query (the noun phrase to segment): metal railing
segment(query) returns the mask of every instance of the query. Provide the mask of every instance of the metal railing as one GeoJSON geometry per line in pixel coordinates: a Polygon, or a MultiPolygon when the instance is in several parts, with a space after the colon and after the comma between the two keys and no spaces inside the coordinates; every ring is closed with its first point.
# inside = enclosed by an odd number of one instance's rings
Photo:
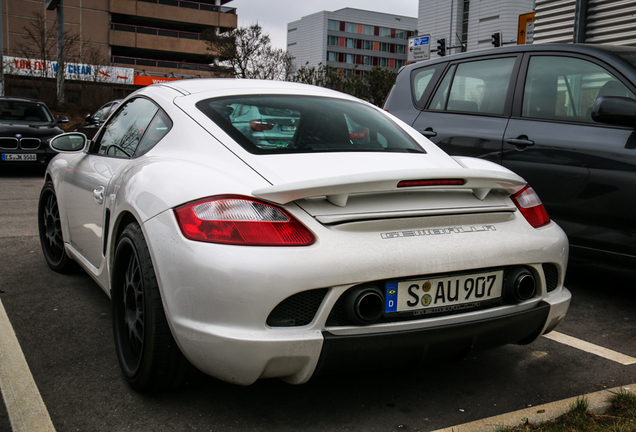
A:
{"type": "Polygon", "coordinates": [[[128,32],[139,34],[146,34],[158,36],[162,36],[188,39],[193,40],[201,40],[201,36],[200,33],[173,30],[142,26],[115,23],[111,23],[111,30],[114,30],[128,32]]]}
{"type": "Polygon", "coordinates": [[[201,10],[215,12],[223,13],[236,14],[236,8],[233,8],[222,6],[213,5],[208,3],[204,3],[192,1],[182,0],[137,0],[141,1],[158,4],[172,6],[201,10]]]}
{"type": "Polygon", "coordinates": [[[201,71],[213,71],[213,66],[206,64],[200,64],[194,63],[159,60],[140,58],[123,56],[111,55],[111,63],[125,64],[128,65],[139,66],[158,67],[179,69],[201,71]]]}

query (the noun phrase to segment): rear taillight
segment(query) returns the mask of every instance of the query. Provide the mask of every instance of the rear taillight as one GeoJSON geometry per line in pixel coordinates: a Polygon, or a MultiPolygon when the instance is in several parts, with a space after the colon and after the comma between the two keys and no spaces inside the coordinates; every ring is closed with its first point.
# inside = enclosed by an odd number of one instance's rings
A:
{"type": "Polygon", "coordinates": [[[528,222],[535,228],[543,226],[549,223],[550,219],[540,199],[534,190],[527,184],[523,189],[511,196],[512,200],[528,222]]]}
{"type": "Polygon", "coordinates": [[[262,120],[251,120],[250,123],[250,128],[254,131],[260,132],[273,129],[275,125],[276,124],[266,122],[262,120]]]}
{"type": "Polygon", "coordinates": [[[271,246],[303,246],[315,243],[315,238],[311,231],[283,209],[250,198],[237,196],[220,196],[189,203],[174,210],[178,223],[183,234],[186,238],[198,241],[242,245],[271,246]]]}

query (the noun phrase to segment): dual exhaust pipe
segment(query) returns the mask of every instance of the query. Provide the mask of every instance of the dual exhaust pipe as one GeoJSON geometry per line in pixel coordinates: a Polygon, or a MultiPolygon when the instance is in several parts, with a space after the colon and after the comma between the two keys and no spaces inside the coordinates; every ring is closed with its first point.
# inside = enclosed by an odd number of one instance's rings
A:
{"type": "MultiPolygon", "coordinates": [[[[367,325],[375,323],[383,317],[384,313],[384,293],[382,289],[375,285],[364,285],[350,289],[346,294],[345,303],[345,311],[348,319],[353,323],[357,325],[367,325]]],[[[506,303],[519,303],[531,299],[536,295],[537,289],[537,284],[534,275],[526,267],[518,266],[510,269],[506,271],[503,284],[503,293],[506,303]]]]}

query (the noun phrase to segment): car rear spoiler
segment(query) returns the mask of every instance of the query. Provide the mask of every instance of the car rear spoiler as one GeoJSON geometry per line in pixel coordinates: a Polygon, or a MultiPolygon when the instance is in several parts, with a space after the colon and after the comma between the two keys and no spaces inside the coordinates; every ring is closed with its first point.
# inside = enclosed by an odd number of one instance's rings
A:
{"type": "Polygon", "coordinates": [[[409,189],[436,190],[471,190],[475,197],[482,201],[492,190],[503,191],[511,195],[520,190],[526,183],[521,177],[509,171],[465,168],[428,169],[424,170],[417,169],[367,173],[324,178],[319,178],[270,186],[257,189],[252,192],[253,196],[268,200],[280,204],[285,204],[299,199],[322,196],[326,196],[329,202],[340,207],[346,206],[349,196],[353,194],[373,192],[386,192],[406,189],[397,186],[399,182],[407,181],[459,179],[464,180],[463,185],[421,186],[408,187],[409,189]]]}

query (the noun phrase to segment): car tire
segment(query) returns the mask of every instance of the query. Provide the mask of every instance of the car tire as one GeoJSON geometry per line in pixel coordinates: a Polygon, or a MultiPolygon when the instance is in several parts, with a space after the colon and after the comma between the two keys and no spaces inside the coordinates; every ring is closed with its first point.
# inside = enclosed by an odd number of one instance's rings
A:
{"type": "Polygon", "coordinates": [[[55,271],[61,273],[66,273],[72,270],[76,267],[76,263],[68,256],[65,250],[62,232],[61,222],[57,198],[52,182],[46,182],[41,191],[38,206],[38,226],[40,241],[45,259],[49,267],[55,271]]]}
{"type": "Polygon", "coordinates": [[[125,228],[118,240],[115,254],[111,290],[113,327],[116,350],[119,363],[124,376],[132,388],[140,392],[150,392],[174,389],[180,386],[192,372],[193,368],[181,352],[172,336],[164,310],[158,285],[152,262],[144,236],[139,225],[135,221],[125,228]]]}

